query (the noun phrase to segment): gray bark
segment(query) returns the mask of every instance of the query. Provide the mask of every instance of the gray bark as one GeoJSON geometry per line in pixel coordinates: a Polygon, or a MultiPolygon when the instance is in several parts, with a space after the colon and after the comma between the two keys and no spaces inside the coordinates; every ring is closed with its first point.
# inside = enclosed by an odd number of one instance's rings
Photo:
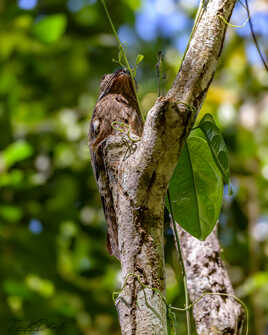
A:
{"type": "Polygon", "coordinates": [[[188,291],[192,302],[196,301],[203,296],[193,307],[193,314],[196,326],[197,333],[202,335],[219,334],[240,334],[243,326],[244,316],[241,306],[235,299],[229,296],[211,295],[205,295],[206,292],[235,295],[225,267],[220,255],[221,251],[216,232],[217,228],[209,235],[205,241],[198,240],[186,232],[177,224],[180,241],[182,255],[186,274],[188,291]]]}
{"type": "MultiPolygon", "coordinates": [[[[105,145],[105,158],[107,162],[109,178],[114,186],[112,190],[118,225],[118,235],[120,259],[123,278],[128,279],[116,301],[122,333],[123,335],[167,334],[166,305],[160,293],[164,295],[165,287],[163,237],[163,216],[164,200],[169,182],[185,140],[189,132],[216,70],[216,65],[222,49],[226,28],[226,24],[219,18],[221,14],[228,22],[236,0],[212,0],[208,2],[193,36],[183,63],[172,87],[166,97],[159,98],[147,116],[142,137],[136,145],[136,150],[126,157],[127,144],[121,136],[114,136],[109,138],[105,145]],[[122,160],[117,171],[114,170],[112,161],[122,160]],[[195,107],[190,110],[189,105],[195,107]],[[140,282],[147,287],[142,286],[140,282]]],[[[192,299],[202,294],[204,289],[211,292],[219,289],[226,292],[231,292],[231,285],[222,263],[218,267],[219,257],[210,256],[219,249],[215,235],[211,235],[207,241],[202,243],[180,232],[181,236],[186,267],[189,290],[192,299]],[[200,270],[203,274],[207,273],[206,285],[199,287],[193,272],[194,266],[201,266],[200,270]],[[206,272],[206,264],[192,253],[199,244],[199,251],[205,249],[204,259],[208,258],[209,262],[210,273],[206,272]],[[212,276],[214,269],[218,274],[217,278],[212,276]],[[190,256],[190,262],[189,266],[187,261],[190,256]]],[[[205,299],[194,307],[194,315],[196,319],[198,334],[216,334],[208,329],[212,325],[221,330],[226,329],[224,322],[230,327],[229,332],[221,332],[217,334],[238,334],[237,324],[241,311],[236,302],[229,298],[210,297],[205,299]],[[237,320],[233,322],[228,322],[231,315],[237,320]],[[204,308],[206,312],[198,309],[204,308]]]]}

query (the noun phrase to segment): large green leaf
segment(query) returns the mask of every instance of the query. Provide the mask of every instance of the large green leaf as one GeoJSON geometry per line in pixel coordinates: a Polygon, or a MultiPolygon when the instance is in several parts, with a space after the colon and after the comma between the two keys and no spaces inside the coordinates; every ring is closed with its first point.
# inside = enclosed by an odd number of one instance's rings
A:
{"type": "Polygon", "coordinates": [[[55,42],[62,36],[65,31],[67,22],[65,15],[61,14],[57,14],[55,15],[51,15],[43,18],[35,24],[33,28],[33,32],[34,36],[38,38],[41,42],[46,43],[51,43],[55,42]]]}
{"type": "Polygon", "coordinates": [[[229,167],[228,150],[225,143],[222,135],[214,120],[213,116],[210,114],[205,114],[201,120],[199,124],[200,129],[202,130],[205,136],[208,143],[214,159],[220,170],[223,176],[225,184],[229,182],[229,167]]]}
{"type": "Polygon", "coordinates": [[[221,174],[213,158],[209,147],[207,143],[203,138],[195,136],[190,136],[187,141],[181,154],[169,186],[171,201],[175,219],[185,230],[198,239],[203,240],[209,235],[216,223],[220,213],[223,195],[223,183],[221,174]]]}

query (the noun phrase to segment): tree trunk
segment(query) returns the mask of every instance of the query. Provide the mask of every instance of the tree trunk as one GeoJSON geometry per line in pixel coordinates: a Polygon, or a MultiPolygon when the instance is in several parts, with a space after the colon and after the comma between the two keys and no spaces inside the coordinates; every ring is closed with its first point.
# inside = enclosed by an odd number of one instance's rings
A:
{"type": "MultiPolygon", "coordinates": [[[[164,202],[169,182],[186,138],[190,131],[215,72],[218,59],[222,49],[226,28],[224,20],[229,21],[236,0],[210,0],[205,2],[183,62],[172,87],[166,97],[160,97],[147,115],[142,137],[136,145],[136,150],[126,157],[127,146],[121,135],[110,136],[105,145],[105,159],[107,163],[109,179],[113,180],[112,193],[118,225],[118,241],[122,273],[125,283],[116,301],[122,333],[123,335],[168,334],[166,304],[164,299],[165,287],[163,228],[163,214],[164,202]],[[121,162],[117,171],[113,166],[113,160],[121,162]]],[[[188,281],[188,287],[192,301],[205,291],[216,292],[232,292],[232,288],[225,269],[219,255],[219,246],[214,232],[205,242],[200,242],[179,229],[188,281]]],[[[212,296],[204,298],[194,306],[194,314],[198,334],[239,334],[241,327],[240,323],[242,312],[240,307],[232,298],[212,296]]]]}

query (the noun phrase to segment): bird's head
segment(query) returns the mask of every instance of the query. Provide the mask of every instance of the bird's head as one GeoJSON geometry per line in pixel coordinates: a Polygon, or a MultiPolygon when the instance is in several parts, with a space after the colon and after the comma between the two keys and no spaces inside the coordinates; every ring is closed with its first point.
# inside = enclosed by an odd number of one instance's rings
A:
{"type": "Polygon", "coordinates": [[[108,94],[116,93],[135,98],[135,93],[133,87],[132,80],[129,71],[125,69],[120,69],[111,74],[106,74],[102,79],[100,86],[100,91],[99,100],[101,99],[108,94]]]}

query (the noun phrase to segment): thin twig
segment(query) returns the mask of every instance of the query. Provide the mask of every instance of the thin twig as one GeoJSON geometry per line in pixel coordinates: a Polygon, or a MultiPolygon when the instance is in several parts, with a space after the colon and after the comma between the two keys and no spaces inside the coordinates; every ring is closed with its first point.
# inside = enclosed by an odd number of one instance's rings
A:
{"type": "Polygon", "coordinates": [[[135,79],[133,75],[133,72],[128,61],[125,51],[121,42],[118,36],[117,32],[115,28],[112,20],[105,2],[105,0],[101,0],[103,6],[107,16],[112,29],[114,35],[116,39],[119,46],[119,48],[122,52],[123,57],[128,70],[130,74],[133,88],[136,98],[139,110],[141,114],[143,121],[145,121],[142,111],[139,99],[138,98],[135,79]]]}
{"type": "Polygon", "coordinates": [[[191,335],[191,319],[189,307],[189,299],[187,285],[185,268],[184,265],[182,255],[180,244],[177,230],[174,217],[173,210],[170,197],[170,193],[168,189],[167,194],[170,209],[172,225],[174,238],[175,242],[177,246],[176,250],[178,251],[178,256],[182,271],[185,299],[185,310],[186,314],[187,330],[187,335],[191,335]]]}
{"type": "Polygon", "coordinates": [[[252,21],[250,15],[249,7],[248,2],[248,0],[245,0],[246,8],[247,13],[248,17],[249,24],[252,37],[255,45],[260,57],[266,71],[268,72],[268,66],[260,48],[257,38],[255,34],[252,21]]]}

